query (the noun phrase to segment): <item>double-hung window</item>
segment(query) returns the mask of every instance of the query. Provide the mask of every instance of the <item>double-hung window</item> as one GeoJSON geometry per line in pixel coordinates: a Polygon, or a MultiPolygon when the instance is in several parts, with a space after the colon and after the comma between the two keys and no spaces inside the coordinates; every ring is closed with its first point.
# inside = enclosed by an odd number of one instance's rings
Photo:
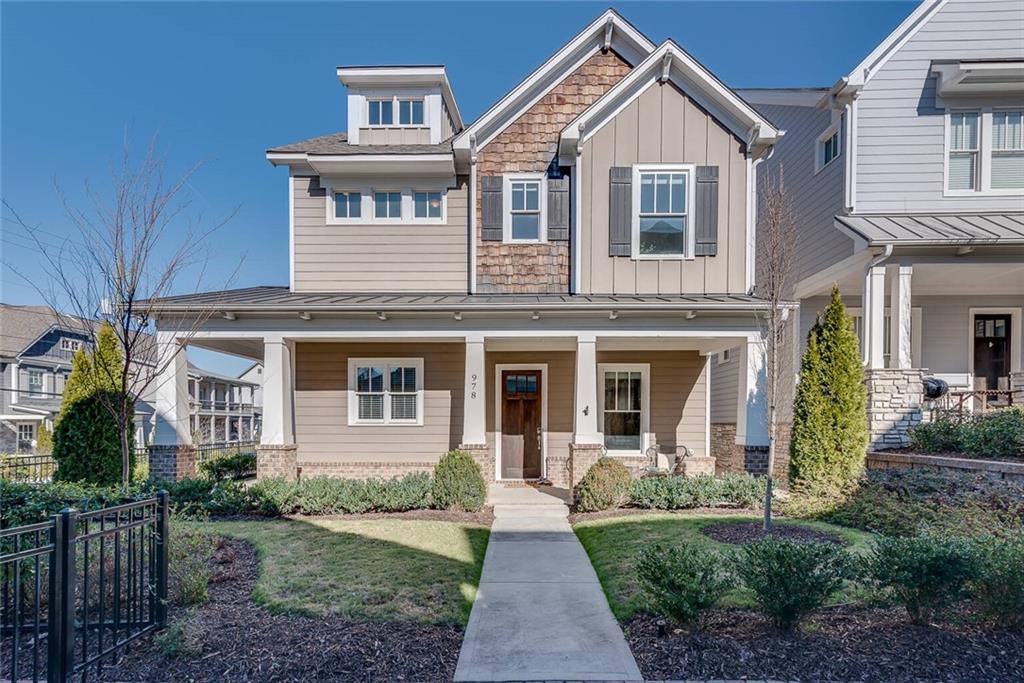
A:
{"type": "Polygon", "coordinates": [[[423,99],[398,99],[399,125],[423,125],[424,121],[423,99]]]}
{"type": "Polygon", "coordinates": [[[22,423],[18,425],[18,439],[17,450],[20,452],[28,452],[32,451],[35,445],[36,433],[36,428],[34,423],[22,423]]]}
{"type": "Polygon", "coordinates": [[[991,189],[1017,189],[1024,188],[1024,120],[1024,111],[995,111],[992,115],[992,150],[991,173],[991,189]]]}
{"type": "Polygon", "coordinates": [[[394,105],[393,99],[390,98],[386,99],[372,99],[368,100],[368,121],[370,126],[389,126],[394,125],[393,109],[394,105]]]}
{"type": "Polygon", "coordinates": [[[402,203],[402,193],[397,191],[378,191],[374,193],[374,217],[378,219],[384,218],[391,219],[400,219],[402,215],[401,207],[402,203]]]}
{"type": "Polygon", "coordinates": [[[645,452],[649,418],[647,411],[649,389],[648,385],[649,365],[602,364],[599,369],[599,375],[603,384],[600,400],[600,417],[601,429],[604,435],[604,444],[609,451],[645,452]]]}
{"type": "Polygon", "coordinates": [[[422,411],[423,385],[423,361],[419,358],[394,358],[390,359],[349,359],[349,425],[369,424],[420,425],[423,421],[422,411]]]}
{"type": "Polygon", "coordinates": [[[955,112],[950,114],[949,135],[948,184],[949,190],[978,190],[979,160],[979,118],[979,112],[955,112]]]}
{"type": "Polygon", "coordinates": [[[508,241],[522,241],[526,242],[541,241],[542,229],[542,201],[543,183],[541,179],[523,179],[511,178],[509,182],[509,195],[510,203],[508,241]]]}
{"type": "Polygon", "coordinates": [[[418,191],[413,194],[414,204],[414,218],[429,218],[440,219],[442,216],[442,193],[438,191],[418,191]]]}
{"type": "Polygon", "coordinates": [[[839,156],[839,134],[836,130],[827,138],[822,143],[822,153],[821,166],[823,167],[839,156]]]}
{"type": "Polygon", "coordinates": [[[634,219],[634,258],[682,258],[689,254],[690,232],[690,203],[692,167],[645,169],[641,167],[634,172],[637,213],[634,219]]]}
{"type": "Polygon", "coordinates": [[[335,218],[346,219],[357,218],[361,218],[361,205],[362,193],[357,191],[334,192],[335,218]]]}
{"type": "Polygon", "coordinates": [[[28,370],[28,396],[35,398],[42,397],[43,393],[43,386],[44,378],[43,371],[39,370],[28,370]]]}

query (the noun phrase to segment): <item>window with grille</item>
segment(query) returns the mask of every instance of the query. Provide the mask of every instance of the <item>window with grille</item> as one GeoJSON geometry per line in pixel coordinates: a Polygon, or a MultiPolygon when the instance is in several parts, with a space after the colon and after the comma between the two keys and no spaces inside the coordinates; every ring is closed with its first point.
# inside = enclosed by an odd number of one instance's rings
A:
{"type": "Polygon", "coordinates": [[[1024,111],[997,111],[992,113],[992,140],[991,185],[992,189],[1009,189],[1024,188],[1024,129],[1024,111]]]}
{"type": "Polygon", "coordinates": [[[600,405],[601,429],[604,435],[604,445],[611,451],[643,452],[645,445],[645,425],[648,421],[646,394],[648,390],[645,366],[633,366],[612,365],[602,366],[600,374],[603,384],[600,405]]]}
{"type": "Polygon", "coordinates": [[[23,423],[18,425],[18,452],[31,451],[34,447],[36,428],[35,424],[31,423],[23,423]]]}
{"type": "Polygon", "coordinates": [[[422,424],[423,366],[422,359],[349,359],[350,392],[349,424],[422,424]]]}
{"type": "Polygon", "coordinates": [[[30,397],[41,397],[43,394],[43,386],[44,378],[43,371],[39,370],[28,370],[28,393],[30,397]]]}
{"type": "Polygon", "coordinates": [[[950,114],[950,129],[948,175],[948,186],[950,190],[974,190],[978,188],[979,133],[979,114],[975,112],[959,112],[950,114]]]}

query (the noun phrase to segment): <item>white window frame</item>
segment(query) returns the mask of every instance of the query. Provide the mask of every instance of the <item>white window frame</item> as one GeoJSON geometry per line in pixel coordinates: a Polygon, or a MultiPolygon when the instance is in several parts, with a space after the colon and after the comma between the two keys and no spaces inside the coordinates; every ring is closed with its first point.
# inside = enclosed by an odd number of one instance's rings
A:
{"type": "Polygon", "coordinates": [[[431,225],[446,224],[448,219],[447,206],[448,188],[444,186],[403,186],[397,188],[391,185],[381,186],[363,185],[357,186],[350,183],[340,183],[335,186],[325,180],[327,195],[325,218],[327,225],[372,225],[376,224],[391,225],[407,224],[412,225],[431,225]],[[374,192],[400,192],[402,196],[401,203],[402,218],[377,218],[375,214],[374,192]],[[415,192],[441,192],[441,218],[415,218],[414,196],[415,192]],[[360,192],[361,198],[360,208],[361,218],[339,218],[335,216],[335,194],[342,192],[360,192]]]}
{"type": "Polygon", "coordinates": [[[17,424],[17,433],[16,450],[21,451],[23,442],[27,441],[29,450],[34,450],[36,446],[38,435],[38,431],[36,423],[32,422],[21,422],[17,424]],[[22,440],[22,432],[23,428],[28,428],[31,432],[31,437],[26,440],[22,440]]]}
{"type": "Polygon", "coordinates": [[[503,242],[519,244],[547,243],[547,173],[541,172],[539,173],[507,173],[503,175],[503,242]],[[512,186],[513,182],[537,182],[539,194],[538,200],[539,218],[538,235],[537,239],[512,239],[512,186]]]}
{"type": "Polygon", "coordinates": [[[77,352],[82,346],[82,342],[83,341],[66,337],[62,337],[60,341],[60,349],[63,351],[77,352]]]}
{"type": "MultiPolygon", "coordinates": [[[[411,200],[407,197],[407,193],[399,188],[392,188],[386,187],[374,187],[371,192],[371,217],[374,222],[379,223],[401,223],[408,214],[409,208],[407,205],[411,200]],[[377,216],[376,211],[376,193],[399,194],[399,201],[400,213],[398,217],[389,216],[381,217],[377,216]]],[[[388,202],[390,205],[390,197],[388,202]]]]}
{"type": "MultiPolygon", "coordinates": [[[[1022,135],[1022,147],[1008,150],[996,150],[991,140],[995,130],[995,125],[993,120],[989,133],[989,155],[988,174],[987,176],[990,190],[997,193],[1006,192],[1020,194],[1024,194],[1024,187],[1018,188],[991,188],[991,175],[992,161],[998,152],[1019,152],[1024,151],[1024,135],[1022,135]]],[[[998,113],[1020,112],[1024,119],[1024,106],[1018,107],[1000,107],[994,108],[990,114],[990,120],[998,113]]]]}
{"type": "Polygon", "coordinates": [[[46,378],[45,371],[38,369],[27,369],[26,371],[28,375],[28,385],[27,394],[28,398],[42,398],[45,396],[46,378]],[[38,392],[33,390],[32,381],[33,374],[38,374],[40,379],[38,392]]]}
{"type": "Polygon", "coordinates": [[[814,174],[818,173],[841,157],[843,152],[842,137],[840,133],[840,121],[838,120],[831,124],[828,128],[817,137],[814,147],[814,174]],[[826,162],[824,159],[825,145],[834,137],[836,138],[837,148],[836,155],[831,159],[826,162]]]}
{"type": "Polygon", "coordinates": [[[395,107],[397,127],[425,127],[427,118],[427,105],[424,97],[419,97],[404,95],[395,96],[395,107]],[[406,101],[411,102],[419,102],[421,105],[421,109],[423,120],[419,123],[412,122],[413,114],[413,108],[410,104],[410,123],[406,124],[401,124],[401,103],[406,101]]]}
{"type": "Polygon", "coordinates": [[[414,187],[410,189],[411,205],[411,210],[410,215],[412,222],[419,223],[447,223],[447,191],[444,189],[436,189],[418,188],[414,187]],[[441,196],[440,217],[417,217],[415,214],[415,195],[420,193],[437,193],[441,196]]]}
{"type": "Polygon", "coordinates": [[[716,354],[716,365],[723,365],[729,363],[732,359],[732,349],[726,349],[721,351],[716,354]]]}
{"type": "Polygon", "coordinates": [[[693,260],[695,252],[695,186],[696,164],[633,164],[632,172],[631,258],[635,260],[693,260]],[[685,191],[686,211],[684,212],[686,233],[683,254],[640,254],[640,217],[641,175],[649,173],[686,173],[685,191]]]}
{"type": "MultiPolygon", "coordinates": [[[[428,120],[428,106],[426,97],[419,95],[396,94],[389,96],[365,96],[365,115],[366,127],[374,129],[409,128],[424,128],[429,127],[428,120]],[[422,103],[423,117],[423,123],[400,124],[400,101],[418,101],[422,103]],[[381,102],[390,100],[392,104],[392,124],[370,124],[370,102],[381,102]]],[[[410,110],[410,119],[413,117],[410,110]]]]}
{"type": "Polygon", "coordinates": [[[348,385],[347,389],[348,417],[348,426],[424,426],[424,409],[424,358],[408,358],[391,357],[387,358],[348,358],[348,385]],[[357,381],[356,376],[358,367],[380,367],[384,368],[383,418],[379,420],[370,420],[360,419],[358,415],[357,381]],[[417,416],[415,420],[392,420],[391,412],[390,370],[395,367],[414,367],[416,375],[417,416]]]}
{"type": "Polygon", "coordinates": [[[943,181],[943,197],[1024,196],[1024,188],[991,188],[991,164],[993,151],[992,140],[993,120],[992,116],[994,111],[1020,111],[1023,107],[993,107],[989,106],[981,107],[946,107],[944,118],[943,181]],[[949,190],[949,160],[951,152],[951,115],[961,113],[975,113],[979,114],[978,145],[978,175],[976,188],[972,190],[949,190]]]}
{"type": "Polygon", "coordinates": [[[598,389],[597,393],[598,413],[598,428],[604,442],[605,416],[604,394],[605,378],[606,372],[639,372],[641,376],[641,446],[639,451],[627,450],[616,450],[608,449],[608,454],[612,456],[628,456],[645,455],[651,443],[650,410],[650,363],[598,363],[598,389]]]}

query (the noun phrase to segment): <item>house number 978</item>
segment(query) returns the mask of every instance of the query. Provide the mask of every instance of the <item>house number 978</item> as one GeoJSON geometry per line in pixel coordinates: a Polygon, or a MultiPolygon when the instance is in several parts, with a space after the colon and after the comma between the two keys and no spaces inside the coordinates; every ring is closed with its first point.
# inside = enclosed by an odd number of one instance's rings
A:
{"type": "Polygon", "coordinates": [[[477,388],[477,374],[472,374],[471,377],[471,389],[470,396],[472,400],[477,398],[476,386],[477,388]]]}

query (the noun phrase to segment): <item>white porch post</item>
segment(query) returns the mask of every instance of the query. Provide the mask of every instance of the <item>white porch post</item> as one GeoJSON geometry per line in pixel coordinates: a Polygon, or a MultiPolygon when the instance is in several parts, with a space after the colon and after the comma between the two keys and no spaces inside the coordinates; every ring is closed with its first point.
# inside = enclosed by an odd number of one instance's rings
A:
{"type": "Polygon", "coordinates": [[[484,339],[482,335],[472,335],[465,338],[465,360],[463,428],[462,444],[481,445],[486,443],[486,407],[485,400],[486,392],[484,339]]]}
{"type": "Polygon", "coordinates": [[[163,365],[156,380],[155,399],[155,416],[156,426],[153,444],[161,446],[191,445],[189,400],[188,399],[188,366],[185,348],[176,338],[174,332],[157,332],[158,358],[163,365]]]}
{"type": "Polygon", "coordinates": [[[598,429],[596,335],[582,335],[577,337],[576,364],[574,435],[574,444],[603,444],[603,436],[598,429]]]}
{"type": "Polygon", "coordinates": [[[863,320],[865,356],[866,364],[869,369],[880,369],[885,367],[884,356],[884,305],[885,265],[870,267],[866,278],[863,311],[863,320]]]}
{"type": "Polygon", "coordinates": [[[263,422],[260,443],[264,445],[290,445],[294,443],[294,409],[292,389],[292,349],[290,343],[280,338],[266,338],[264,342],[264,405],[263,422]]]}
{"type": "Polygon", "coordinates": [[[912,369],[912,343],[911,338],[912,328],[911,285],[913,267],[908,265],[891,266],[892,275],[891,284],[891,300],[890,304],[891,322],[890,367],[900,369],[912,369]]]}
{"type": "Polygon", "coordinates": [[[763,447],[768,446],[768,404],[766,390],[766,344],[759,334],[739,346],[739,385],[737,411],[736,440],[737,445],[763,447]]]}

